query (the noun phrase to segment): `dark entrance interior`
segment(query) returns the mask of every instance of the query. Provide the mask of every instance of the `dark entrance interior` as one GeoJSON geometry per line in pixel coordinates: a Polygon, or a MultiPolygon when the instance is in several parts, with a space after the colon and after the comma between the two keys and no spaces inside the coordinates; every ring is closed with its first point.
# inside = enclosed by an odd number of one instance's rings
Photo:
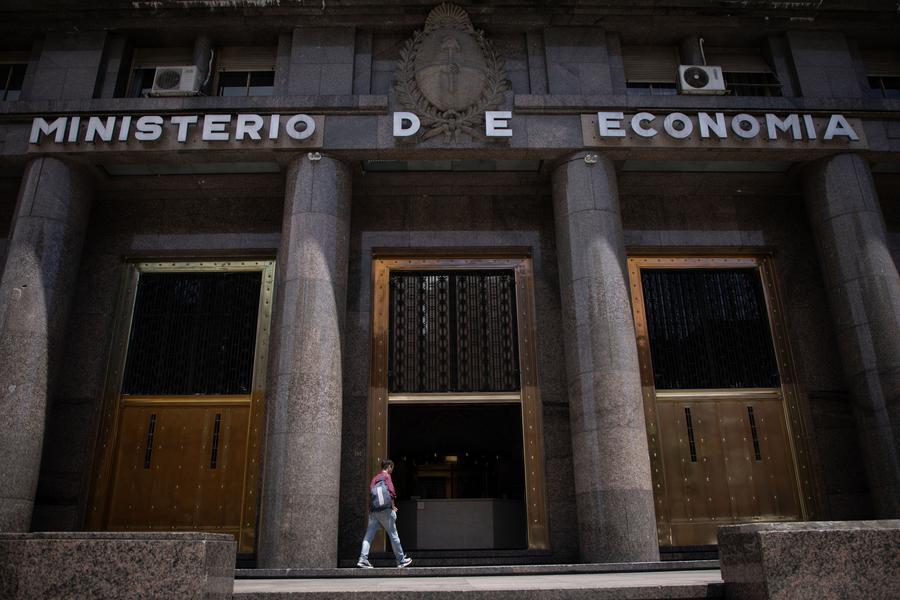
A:
{"type": "Polygon", "coordinates": [[[506,549],[527,547],[526,532],[521,407],[517,404],[426,404],[392,405],[389,412],[389,452],[395,462],[394,479],[398,493],[398,527],[405,547],[412,549],[506,549]]]}

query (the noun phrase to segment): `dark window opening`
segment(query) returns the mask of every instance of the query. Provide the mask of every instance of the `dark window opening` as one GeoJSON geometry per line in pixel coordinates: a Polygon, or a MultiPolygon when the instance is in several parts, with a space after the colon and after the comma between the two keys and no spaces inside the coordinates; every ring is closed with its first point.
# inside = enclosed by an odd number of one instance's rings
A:
{"type": "Polygon", "coordinates": [[[261,272],[200,273],[142,273],[138,283],[123,384],[123,395],[229,395],[250,393],[261,280],[261,272]]]}
{"type": "Polygon", "coordinates": [[[870,89],[878,91],[882,97],[895,99],[900,98],[900,76],[870,76],[868,79],[870,89]]]}
{"type": "Polygon", "coordinates": [[[661,389],[772,388],[779,386],[779,376],[769,327],[767,310],[759,274],[755,269],[644,269],[641,273],[655,387],[661,389]]]}
{"type": "Polygon", "coordinates": [[[668,82],[627,82],[626,87],[630,95],[658,96],[677,95],[676,84],[668,82]]]}
{"type": "Polygon", "coordinates": [[[156,68],[140,68],[134,70],[132,74],[131,84],[127,96],[136,98],[148,96],[152,90],[156,68]]]}
{"type": "Polygon", "coordinates": [[[763,72],[723,72],[727,90],[729,90],[732,95],[746,97],[750,96],[763,97],[778,97],[782,96],[782,85],[773,73],[763,72]]]}
{"type": "Polygon", "coordinates": [[[274,92],[274,71],[226,71],[219,73],[217,96],[272,96],[274,92]]]}
{"type": "Polygon", "coordinates": [[[456,392],[494,392],[517,391],[519,387],[518,349],[515,292],[515,277],[513,271],[417,272],[392,272],[390,279],[390,328],[389,389],[391,393],[456,392]]]}
{"type": "Polygon", "coordinates": [[[27,64],[0,64],[0,83],[3,87],[0,90],[0,100],[7,101],[15,101],[19,99],[24,82],[25,73],[27,68],[27,64]]]}

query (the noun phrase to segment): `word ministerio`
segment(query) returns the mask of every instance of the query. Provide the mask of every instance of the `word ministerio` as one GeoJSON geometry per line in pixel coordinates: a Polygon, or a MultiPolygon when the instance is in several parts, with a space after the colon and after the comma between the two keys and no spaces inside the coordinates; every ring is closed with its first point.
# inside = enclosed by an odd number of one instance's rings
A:
{"type": "MultiPolygon", "coordinates": [[[[131,140],[150,142],[161,140],[169,128],[177,130],[176,140],[184,144],[199,133],[200,141],[278,140],[283,133],[290,139],[301,141],[311,138],[316,131],[316,120],[309,115],[297,114],[286,118],[278,114],[261,116],[256,114],[208,114],[204,115],[176,115],[165,117],[159,115],[90,117],[64,116],[49,121],[41,116],[33,119],[30,137],[30,144],[39,144],[43,138],[59,144],[72,143],[127,142],[131,140]]],[[[485,111],[485,137],[512,137],[512,131],[509,127],[511,111],[485,111]]],[[[408,137],[417,134],[422,126],[419,117],[411,112],[395,112],[393,116],[393,134],[397,137],[408,137]]]]}

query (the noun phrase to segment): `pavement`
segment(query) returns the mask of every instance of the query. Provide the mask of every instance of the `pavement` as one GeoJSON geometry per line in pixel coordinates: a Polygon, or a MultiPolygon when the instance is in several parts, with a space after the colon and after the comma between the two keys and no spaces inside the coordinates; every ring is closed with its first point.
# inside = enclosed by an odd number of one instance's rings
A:
{"type": "Polygon", "coordinates": [[[415,576],[416,568],[408,568],[406,576],[374,579],[370,577],[236,579],[234,586],[234,598],[242,600],[285,598],[302,596],[308,599],[328,598],[332,599],[345,598],[361,599],[390,597],[394,600],[418,598],[456,598],[454,597],[527,600],[532,598],[551,599],[573,598],[608,599],[665,599],[724,598],[722,576],[718,569],[701,569],[642,572],[486,575],[462,576],[415,576]]]}

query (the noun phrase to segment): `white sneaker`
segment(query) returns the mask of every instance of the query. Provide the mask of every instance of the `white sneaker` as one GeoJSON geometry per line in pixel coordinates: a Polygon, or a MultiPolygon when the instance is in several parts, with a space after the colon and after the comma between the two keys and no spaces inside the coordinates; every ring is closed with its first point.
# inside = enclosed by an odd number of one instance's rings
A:
{"type": "Polygon", "coordinates": [[[397,568],[403,568],[409,566],[412,562],[412,558],[409,557],[405,555],[401,562],[397,565],[397,568]]]}
{"type": "Polygon", "coordinates": [[[357,563],[357,567],[361,568],[365,568],[369,569],[373,568],[373,565],[365,558],[360,558],[357,563]]]}

